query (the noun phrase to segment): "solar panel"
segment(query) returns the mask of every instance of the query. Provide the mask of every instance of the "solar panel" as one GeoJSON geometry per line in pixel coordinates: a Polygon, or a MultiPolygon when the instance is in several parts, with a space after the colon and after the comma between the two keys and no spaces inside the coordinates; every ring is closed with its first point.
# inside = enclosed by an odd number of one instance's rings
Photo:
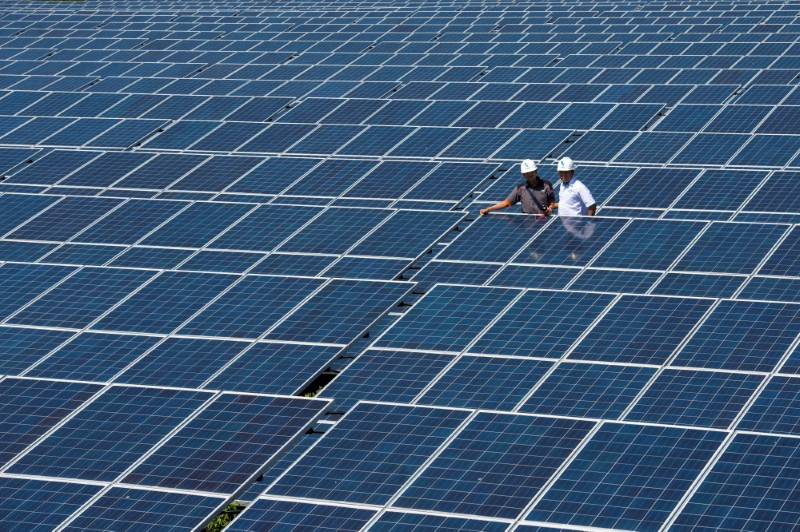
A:
{"type": "Polygon", "coordinates": [[[459,427],[467,419],[468,411],[398,405],[360,403],[266,491],[266,495],[282,495],[332,501],[385,504],[459,427]]]}
{"type": "Polygon", "coordinates": [[[327,530],[358,531],[376,514],[375,510],[336,505],[277,500],[266,498],[259,498],[250,505],[228,528],[232,531],[243,531],[261,527],[277,528],[282,527],[308,527],[320,530],[327,530]]]}
{"type": "Polygon", "coordinates": [[[234,493],[240,485],[258,475],[264,464],[317,417],[328,403],[313,399],[224,394],[218,397],[121,480],[125,483],[222,493],[234,493]],[[232,417],[238,421],[232,425],[222,425],[232,417]],[[222,450],[226,456],[219,455],[222,450]]]}
{"type": "Polygon", "coordinates": [[[570,353],[569,358],[575,360],[591,360],[605,362],[621,362],[647,364],[663,364],[686,336],[691,327],[699,322],[714,300],[672,298],[649,296],[622,296],[586,334],[570,353]]]}
{"type": "Polygon", "coordinates": [[[211,394],[198,391],[183,391],[163,389],[115,386],[101,395],[37,445],[13,463],[6,471],[21,474],[109,481],[114,479],[136,461],[162,437],[166,435],[209,398],[211,394]]]}
{"type": "Polygon", "coordinates": [[[664,523],[686,490],[724,440],[725,433],[669,427],[610,423],[603,424],[524,519],[534,521],[614,528],[657,527],[664,523]],[[637,501],[636,507],[630,506],[633,500],[637,501]]]}
{"type": "Polygon", "coordinates": [[[436,458],[403,492],[393,506],[495,517],[513,518],[518,516],[550,477],[591,430],[593,423],[586,421],[544,418],[530,416],[494,413],[479,413],[456,436],[436,458]],[[471,457],[476,453],[484,454],[486,459],[477,462],[471,457]]]}
{"type": "Polygon", "coordinates": [[[126,487],[112,487],[79,513],[75,518],[69,521],[67,529],[84,530],[98,530],[117,529],[142,526],[157,528],[165,527],[190,528],[201,526],[212,518],[217,510],[224,502],[224,498],[204,495],[165,491],[145,490],[126,487]]]}
{"type": "Polygon", "coordinates": [[[29,479],[1,476],[0,487],[5,495],[0,505],[7,517],[6,524],[15,529],[55,528],[87,502],[101,490],[102,486],[87,484],[60,482],[62,481],[29,479]]]}

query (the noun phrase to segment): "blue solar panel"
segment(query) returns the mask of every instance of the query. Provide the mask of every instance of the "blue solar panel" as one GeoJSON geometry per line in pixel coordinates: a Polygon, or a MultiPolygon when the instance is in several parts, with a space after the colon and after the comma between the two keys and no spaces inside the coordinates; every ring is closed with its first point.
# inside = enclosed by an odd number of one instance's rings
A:
{"type": "Polygon", "coordinates": [[[747,278],[743,276],[700,274],[667,273],[653,288],[650,293],[654,294],[703,297],[732,297],[747,278]]]}
{"type": "Polygon", "coordinates": [[[99,531],[113,529],[121,530],[140,527],[159,528],[189,529],[201,526],[212,518],[226,500],[221,497],[173,492],[135,489],[126,487],[112,487],[89,506],[81,511],[79,515],[69,523],[68,529],[99,531]]]}
{"type": "Polygon", "coordinates": [[[515,263],[532,264],[576,265],[581,266],[585,265],[594,258],[594,254],[613,238],[626,224],[626,220],[614,219],[601,219],[593,220],[586,217],[560,217],[552,222],[540,233],[513,259],[515,263]]]}
{"type": "Polygon", "coordinates": [[[675,530],[766,529],[791,527],[798,521],[797,508],[798,482],[799,477],[797,439],[760,435],[737,434],[711,469],[685,507],[681,510],[672,526],[675,530]]]}
{"type": "Polygon", "coordinates": [[[100,491],[103,487],[95,485],[7,477],[0,477],[0,489],[4,494],[0,507],[6,516],[5,525],[10,530],[53,530],[100,491]]]}
{"type": "Polygon", "coordinates": [[[468,411],[396,405],[361,403],[352,410],[293,466],[267,490],[267,494],[311,498],[334,501],[385,504],[411,477],[448,437],[454,433],[467,417],[468,411]]]}
{"type": "Polygon", "coordinates": [[[28,240],[65,241],[85,228],[120,204],[120,200],[105,198],[66,197],[16,230],[6,236],[10,238],[28,240]]]}
{"type": "Polygon", "coordinates": [[[583,526],[614,528],[654,528],[663,524],[680,499],[723,441],[726,433],[653,426],[624,425],[608,423],[598,430],[525,519],[583,526]]]}
{"type": "MultiPolygon", "coordinates": [[[[222,249],[235,249],[259,251],[270,251],[302,227],[321,211],[319,209],[272,205],[263,205],[226,230],[217,238],[213,242],[212,247],[222,249]]],[[[216,207],[220,206],[215,204],[207,204],[216,207]]],[[[239,210],[240,205],[234,207],[239,210]]]]}
{"type": "Polygon", "coordinates": [[[34,262],[40,257],[47,254],[58,246],[55,244],[46,244],[25,242],[9,241],[0,241],[0,261],[27,262],[34,262]]]}
{"type": "Polygon", "coordinates": [[[675,265],[675,269],[681,271],[702,271],[747,274],[752,273],[758,265],[786,231],[788,227],[783,225],[749,224],[745,223],[727,224],[714,222],[710,226],[688,250],[686,255],[675,265]]]}
{"type": "Polygon", "coordinates": [[[516,518],[592,428],[593,422],[495,413],[478,413],[409,487],[405,489],[393,506],[495,517],[516,518]],[[476,452],[486,457],[478,462],[474,458],[476,452]]]}
{"type": "Polygon", "coordinates": [[[211,394],[206,392],[126,387],[118,386],[110,389],[84,408],[79,413],[14,463],[9,469],[9,473],[34,474],[46,476],[110,481],[123,472],[153,446],[159,439],[167,434],[209,398],[211,394]]]}
{"type": "Polygon", "coordinates": [[[659,374],[625,417],[626,420],[667,424],[700,426],[723,429],[728,428],[757,389],[763,380],[763,376],[732,373],[669,369],[659,374]]]}
{"type": "Polygon", "coordinates": [[[150,456],[122,479],[125,483],[231,494],[247,481],[258,475],[266,463],[295,436],[308,427],[327,405],[327,402],[312,399],[223,394],[217,398],[185,426],[172,436],[150,456]],[[237,423],[227,424],[229,419],[235,419],[237,423]]]}
{"type": "Polygon", "coordinates": [[[376,342],[377,346],[431,350],[460,351],[470,343],[471,339],[487,325],[519,294],[518,290],[439,285],[429,292],[424,299],[415,305],[394,327],[389,330],[376,342]]]}
{"type": "Polygon", "coordinates": [[[253,209],[253,205],[233,204],[207,203],[195,203],[145,238],[141,243],[147,245],[185,247],[201,247],[215,237],[233,223],[253,209]]]}
{"type": "Polygon", "coordinates": [[[652,368],[597,364],[587,364],[562,362],[546,378],[520,408],[520,412],[528,412],[549,415],[617,419],[638,395],[656,371],[652,368]]]}
{"type": "Polygon", "coordinates": [[[419,404],[500,410],[512,410],[551,367],[551,362],[513,358],[465,356],[460,358],[439,377],[418,401],[419,404]]]}
{"type": "MultiPolygon", "coordinates": [[[[799,408],[798,397],[800,379],[781,376],[773,376],[768,382],[766,386],[758,395],[756,399],[737,426],[738,430],[747,430],[777,434],[800,434],[800,425],[798,421],[799,408]]],[[[792,366],[796,367],[796,363],[790,360],[792,366]]]]}
{"type": "Polygon", "coordinates": [[[30,164],[23,167],[12,175],[6,182],[11,183],[40,184],[54,184],[86,163],[96,158],[99,154],[92,152],[54,150],[41,157],[36,159],[30,164]]]}
{"type": "Polygon", "coordinates": [[[231,285],[236,277],[223,275],[177,272],[166,272],[156,278],[92,326],[98,330],[162,333],[170,332],[231,285]]]}
{"type": "Polygon", "coordinates": [[[598,267],[607,267],[647,269],[665,269],[677,258],[705,225],[701,222],[687,222],[644,220],[633,220],[599,256],[591,265],[598,267]]]}
{"type": "Polygon", "coordinates": [[[662,365],[691,329],[703,316],[712,304],[714,300],[671,298],[648,296],[622,296],[597,323],[571,352],[569,358],[577,360],[593,360],[605,362],[620,362],[662,365]]]}
{"type": "Polygon", "coordinates": [[[375,510],[362,509],[337,505],[327,505],[285,501],[260,498],[255,501],[227,528],[231,531],[246,531],[256,529],[300,528],[307,527],[315,530],[348,531],[358,532],[375,514],[375,510]]]}

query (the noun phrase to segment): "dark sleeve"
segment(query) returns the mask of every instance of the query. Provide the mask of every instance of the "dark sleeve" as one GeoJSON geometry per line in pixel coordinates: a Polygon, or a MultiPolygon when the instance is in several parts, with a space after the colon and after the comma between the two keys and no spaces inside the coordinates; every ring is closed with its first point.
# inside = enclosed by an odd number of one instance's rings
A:
{"type": "Polygon", "coordinates": [[[552,184],[548,181],[544,181],[547,204],[548,205],[555,202],[555,199],[554,192],[552,184]]]}
{"type": "Polygon", "coordinates": [[[509,205],[513,205],[517,203],[521,200],[521,186],[516,186],[505,200],[509,205]]]}

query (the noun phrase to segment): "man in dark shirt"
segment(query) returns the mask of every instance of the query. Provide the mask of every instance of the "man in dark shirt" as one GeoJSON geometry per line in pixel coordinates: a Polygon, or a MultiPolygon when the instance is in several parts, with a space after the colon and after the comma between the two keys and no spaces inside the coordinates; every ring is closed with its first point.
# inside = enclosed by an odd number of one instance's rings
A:
{"type": "Polygon", "coordinates": [[[506,199],[490,207],[480,210],[481,215],[508,207],[520,202],[522,203],[522,212],[530,214],[549,215],[555,202],[552,184],[538,177],[538,169],[534,161],[528,159],[521,162],[521,171],[526,181],[516,186],[506,199]]]}

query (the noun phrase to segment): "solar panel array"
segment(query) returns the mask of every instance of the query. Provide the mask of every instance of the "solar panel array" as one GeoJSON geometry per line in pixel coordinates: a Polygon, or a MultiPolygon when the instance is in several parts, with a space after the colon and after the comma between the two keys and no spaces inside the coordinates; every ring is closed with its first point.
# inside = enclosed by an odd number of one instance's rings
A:
{"type": "Polygon", "coordinates": [[[800,205],[800,3],[793,1],[404,1],[88,0],[84,2],[4,2],[0,7],[0,497],[5,524],[13,529],[199,529],[235,499],[249,504],[229,529],[370,529],[543,530],[563,528],[768,530],[797,526],[800,477],[800,205]],[[560,192],[554,161],[568,155],[598,202],[598,217],[534,217],[513,209],[481,217],[477,211],[501,200],[520,182],[518,160],[531,157],[560,192]]]}

